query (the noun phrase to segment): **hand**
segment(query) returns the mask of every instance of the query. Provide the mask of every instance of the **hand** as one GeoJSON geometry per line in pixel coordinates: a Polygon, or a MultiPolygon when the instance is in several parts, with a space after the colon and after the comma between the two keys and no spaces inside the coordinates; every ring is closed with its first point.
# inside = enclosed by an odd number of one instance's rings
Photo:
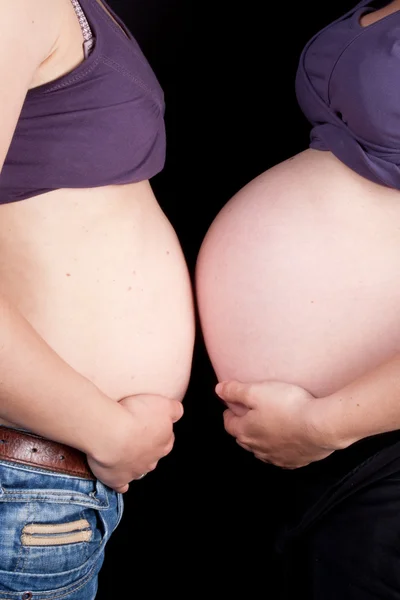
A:
{"type": "Polygon", "coordinates": [[[124,426],[123,433],[119,431],[114,450],[108,450],[106,456],[98,457],[88,456],[88,463],[94,475],[109,487],[120,493],[125,493],[129,488],[130,482],[155,469],[159,460],[171,452],[174,444],[173,424],[183,416],[183,407],[180,402],[160,396],[143,394],[124,398],[119,403],[121,409],[126,412],[123,416],[124,426]]]}
{"type": "Polygon", "coordinates": [[[224,423],[226,431],[235,438],[240,446],[251,452],[261,461],[285,468],[292,469],[304,466],[327,457],[336,449],[333,445],[316,426],[317,420],[313,417],[317,407],[319,415],[324,400],[315,398],[303,388],[293,385],[273,381],[253,384],[249,384],[232,381],[220,383],[216,387],[216,393],[229,407],[224,413],[224,423]]]}

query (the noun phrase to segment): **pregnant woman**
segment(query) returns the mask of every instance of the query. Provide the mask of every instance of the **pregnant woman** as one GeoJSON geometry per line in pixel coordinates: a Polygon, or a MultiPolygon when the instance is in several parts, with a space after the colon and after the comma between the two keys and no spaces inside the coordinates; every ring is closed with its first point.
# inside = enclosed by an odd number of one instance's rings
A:
{"type": "Polygon", "coordinates": [[[288,469],[280,474],[290,501],[277,548],[283,554],[287,577],[286,599],[301,593],[306,600],[394,599],[400,597],[400,97],[400,1],[378,2],[364,1],[310,39],[302,54],[296,79],[297,100],[312,126],[310,148],[265,172],[240,190],[224,207],[210,227],[199,254],[196,281],[200,315],[206,346],[218,379],[217,394],[228,404],[224,415],[225,429],[260,460],[288,469]]]}
{"type": "Polygon", "coordinates": [[[163,168],[165,155],[164,98],[158,82],[132,35],[102,0],[14,0],[0,5],[0,448],[0,600],[93,599],[97,591],[97,575],[103,559],[104,546],[122,515],[122,496],[131,481],[148,473],[173,447],[173,424],[182,416],[182,400],[188,384],[194,337],[194,321],[190,281],[178,239],[155,199],[149,180],[163,168]]]}

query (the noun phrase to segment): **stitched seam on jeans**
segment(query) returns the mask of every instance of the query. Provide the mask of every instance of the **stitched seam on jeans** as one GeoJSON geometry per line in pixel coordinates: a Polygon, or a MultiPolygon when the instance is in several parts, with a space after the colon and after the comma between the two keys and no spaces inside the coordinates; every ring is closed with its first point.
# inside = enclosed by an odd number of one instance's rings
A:
{"type": "MultiPolygon", "coordinates": [[[[76,589],[72,586],[68,586],[60,589],[55,593],[62,592],[62,595],[52,596],[50,597],[42,596],[48,592],[42,592],[40,595],[46,600],[58,600],[78,591],[84,587],[93,577],[93,571],[96,569],[97,561],[90,570],[89,572],[80,583],[80,584],[76,589]]],[[[0,600],[19,600],[15,597],[11,598],[10,596],[4,596],[0,591],[0,600]]],[[[36,594],[35,592],[32,593],[36,594]]]]}
{"type": "MultiPolygon", "coordinates": [[[[22,496],[26,495],[29,496],[28,502],[51,502],[53,497],[56,497],[56,502],[60,504],[81,504],[86,507],[90,507],[96,510],[105,509],[109,508],[109,502],[107,497],[105,503],[101,504],[100,501],[93,497],[88,499],[85,494],[75,495],[71,494],[71,496],[65,499],[57,498],[57,496],[66,496],[66,492],[64,491],[57,492],[52,490],[50,495],[45,492],[35,495],[34,495],[28,490],[3,490],[4,497],[9,496],[22,496]],[[92,504],[94,500],[96,504],[92,504]]],[[[21,502],[20,498],[14,498],[16,499],[8,498],[5,499],[6,502],[21,502]]],[[[0,504],[3,500],[0,496],[0,504]]]]}
{"type": "MultiPolygon", "coordinates": [[[[27,494],[31,494],[32,492],[28,490],[9,490],[5,489],[3,494],[15,495],[13,494],[23,495],[27,494]]],[[[68,494],[66,493],[69,493],[64,490],[50,490],[50,492],[49,496],[64,496],[68,494]]],[[[81,496],[85,496],[85,494],[83,493],[71,492],[70,495],[71,497],[75,497],[76,495],[81,496]]],[[[44,490],[43,495],[47,494],[44,490]]],[[[36,491],[38,490],[34,490],[32,491],[36,491]]]]}
{"type": "MultiPolygon", "coordinates": [[[[94,528],[89,522],[89,526],[91,530],[92,534],[91,541],[94,546],[95,537],[97,526],[97,524],[94,524],[94,528]]],[[[80,513],[81,519],[82,520],[87,520],[85,517],[85,512],[89,509],[86,507],[82,507],[82,509],[80,513]]],[[[97,545],[101,546],[102,540],[102,536],[100,536],[100,543],[97,545]]],[[[90,509],[89,510],[94,510],[92,509],[88,508],[90,509]]],[[[96,548],[97,550],[97,546],[96,544],[96,548]]]]}
{"type": "MultiPolygon", "coordinates": [[[[15,566],[14,572],[18,571],[21,560],[24,556],[24,560],[25,560],[25,552],[24,548],[21,544],[20,546],[16,563],[16,568],[15,566]]],[[[29,509],[33,507],[30,504],[26,504],[25,508],[26,510],[26,520],[29,520],[29,509]]],[[[24,567],[24,562],[22,564],[22,570],[24,567]]]]}
{"type": "MultiPolygon", "coordinates": [[[[67,505],[76,504],[90,509],[97,510],[107,510],[109,507],[109,505],[95,506],[88,502],[86,503],[82,501],[67,500],[63,500],[57,499],[53,501],[49,498],[45,498],[41,499],[36,498],[34,499],[29,499],[25,501],[30,504],[37,503],[46,503],[63,505],[67,505]]],[[[13,499],[7,499],[6,502],[11,503],[20,503],[24,501],[19,498],[15,498],[13,499]]],[[[1,506],[1,499],[0,504],[1,506]]]]}
{"type": "Polygon", "coordinates": [[[54,467],[50,467],[27,460],[21,460],[16,458],[6,457],[2,457],[6,462],[13,463],[24,464],[28,466],[37,467],[42,469],[46,471],[55,472],[60,474],[73,475],[79,476],[85,479],[94,479],[94,475],[93,477],[83,471],[78,471],[71,469],[62,468],[54,467]]]}
{"type": "MultiPolygon", "coordinates": [[[[45,600],[58,600],[61,598],[63,598],[68,595],[76,592],[83,588],[90,580],[93,577],[92,572],[95,570],[96,564],[95,564],[90,571],[81,584],[77,588],[68,590],[68,588],[64,588],[68,591],[65,592],[61,595],[54,596],[51,598],[45,600]]],[[[1,600],[1,596],[0,599],[1,600]]]]}
{"type": "Polygon", "coordinates": [[[36,464],[32,465],[27,464],[22,462],[15,462],[14,460],[3,458],[5,457],[0,456],[0,466],[4,466],[14,468],[12,469],[27,471],[32,473],[44,475],[49,476],[65,478],[73,478],[77,477],[84,481],[95,481],[96,479],[93,475],[92,479],[78,475],[72,475],[49,469],[36,464]]]}
{"type": "Polygon", "coordinates": [[[65,598],[66,596],[76,592],[83,588],[89,582],[92,577],[91,573],[94,570],[95,566],[93,568],[81,585],[79,585],[79,587],[67,592],[62,595],[52,596],[54,597],[47,599],[50,600],[58,600],[61,598],[65,598]]]}

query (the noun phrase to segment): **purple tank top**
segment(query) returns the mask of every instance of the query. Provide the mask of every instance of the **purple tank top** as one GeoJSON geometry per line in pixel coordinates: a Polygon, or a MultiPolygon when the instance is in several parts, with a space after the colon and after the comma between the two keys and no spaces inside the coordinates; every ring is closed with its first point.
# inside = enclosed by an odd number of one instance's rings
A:
{"type": "Polygon", "coordinates": [[[301,109],[312,125],[310,147],[321,150],[329,150],[344,163],[362,176],[374,182],[395,188],[400,189],[400,11],[389,15],[369,26],[363,28],[360,23],[361,15],[376,9],[376,2],[364,0],[350,11],[315,35],[303,49],[296,77],[296,94],[301,109]]]}
{"type": "Polygon", "coordinates": [[[60,188],[85,188],[129,183],[149,179],[163,169],[165,158],[164,98],[162,90],[153,72],[132,35],[111,9],[106,7],[118,23],[114,22],[97,0],[80,0],[79,4],[74,1],[75,9],[80,5],[82,12],[80,21],[84,36],[86,59],[74,70],[56,80],[28,91],[0,177],[0,204],[22,200],[60,188]]]}

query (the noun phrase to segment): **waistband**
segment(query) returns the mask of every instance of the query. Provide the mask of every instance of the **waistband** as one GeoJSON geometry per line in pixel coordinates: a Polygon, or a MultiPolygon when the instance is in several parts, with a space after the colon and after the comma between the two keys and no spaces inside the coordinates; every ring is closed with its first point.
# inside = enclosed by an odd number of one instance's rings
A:
{"type": "Polygon", "coordinates": [[[94,480],[95,478],[88,465],[85,454],[80,451],[68,446],[42,437],[32,433],[3,426],[0,426],[0,460],[29,466],[51,471],[60,474],[94,480]]]}

